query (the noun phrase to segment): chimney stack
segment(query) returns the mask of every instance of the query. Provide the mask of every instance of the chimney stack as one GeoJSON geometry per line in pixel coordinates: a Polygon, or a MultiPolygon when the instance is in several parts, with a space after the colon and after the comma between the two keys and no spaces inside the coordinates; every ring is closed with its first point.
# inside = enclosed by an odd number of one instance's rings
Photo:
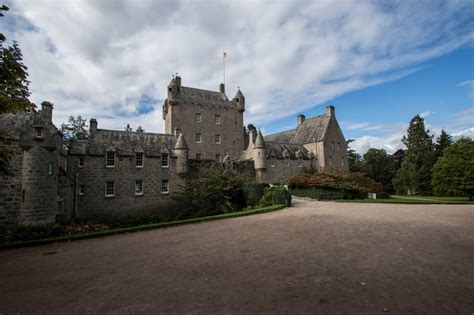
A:
{"type": "Polygon", "coordinates": [[[300,114],[297,116],[298,126],[302,124],[305,120],[305,115],[300,114]]]}
{"type": "Polygon", "coordinates": [[[52,118],[53,104],[47,101],[44,101],[41,103],[42,107],[41,111],[43,115],[47,120],[48,122],[52,122],[52,118]]]}
{"type": "Polygon", "coordinates": [[[176,76],[175,79],[177,85],[180,86],[181,86],[181,77],[180,76],[176,76]]]}
{"type": "Polygon", "coordinates": [[[335,116],[335,107],[331,105],[330,105],[326,107],[326,115],[329,116],[335,116]]]}
{"type": "Polygon", "coordinates": [[[96,119],[95,118],[91,118],[90,121],[90,134],[92,134],[96,132],[97,130],[97,126],[98,124],[96,119]]]}
{"type": "Polygon", "coordinates": [[[220,83],[219,88],[220,93],[225,94],[225,85],[222,83],[220,83]]]}

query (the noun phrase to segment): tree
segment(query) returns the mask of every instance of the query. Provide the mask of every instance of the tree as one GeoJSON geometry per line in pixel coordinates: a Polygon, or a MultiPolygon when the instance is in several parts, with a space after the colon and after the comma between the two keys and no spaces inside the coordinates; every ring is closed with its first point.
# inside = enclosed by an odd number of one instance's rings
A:
{"type": "Polygon", "coordinates": [[[474,191],[474,141],[469,139],[460,139],[455,143],[446,148],[442,156],[438,158],[433,168],[433,174],[432,183],[435,194],[441,196],[468,196],[470,201],[473,199],[474,191]]]}
{"type": "Polygon", "coordinates": [[[395,163],[391,155],[387,154],[384,149],[379,149],[371,148],[363,155],[363,171],[371,178],[380,183],[384,185],[384,190],[388,192],[393,192],[392,180],[395,175],[396,171],[395,163]]]}
{"type": "Polygon", "coordinates": [[[435,153],[437,158],[439,158],[443,153],[445,149],[453,143],[452,137],[444,130],[441,130],[441,134],[440,135],[437,139],[435,146],[435,153]]]}
{"type": "Polygon", "coordinates": [[[355,151],[354,149],[350,148],[349,144],[355,140],[351,139],[346,141],[348,148],[347,154],[348,156],[348,165],[349,171],[354,172],[361,172],[363,168],[363,165],[362,156],[355,151]]]}
{"type": "Polygon", "coordinates": [[[417,114],[411,121],[406,135],[403,137],[402,142],[406,147],[405,158],[393,181],[393,183],[398,193],[419,194],[431,194],[432,190],[431,185],[431,170],[435,161],[434,148],[432,137],[429,133],[429,130],[425,130],[424,119],[417,114]]]}
{"type": "MultiPolygon", "coordinates": [[[[27,68],[22,61],[23,56],[17,42],[13,42],[13,46],[3,46],[7,38],[0,32],[0,114],[30,111],[34,111],[36,107],[28,98],[30,95],[27,68]]],[[[10,158],[13,156],[13,151],[9,150],[6,145],[6,140],[4,135],[5,131],[0,128],[0,175],[6,175],[10,173],[8,166],[10,158]]],[[[3,12],[9,9],[6,5],[0,5],[0,17],[4,16],[3,12]]]]}
{"type": "Polygon", "coordinates": [[[61,126],[61,132],[63,135],[63,139],[67,148],[68,148],[71,143],[76,140],[86,140],[88,137],[88,127],[86,123],[86,119],[83,119],[80,115],[75,118],[74,116],[70,116],[67,123],[63,123],[61,126]]]}

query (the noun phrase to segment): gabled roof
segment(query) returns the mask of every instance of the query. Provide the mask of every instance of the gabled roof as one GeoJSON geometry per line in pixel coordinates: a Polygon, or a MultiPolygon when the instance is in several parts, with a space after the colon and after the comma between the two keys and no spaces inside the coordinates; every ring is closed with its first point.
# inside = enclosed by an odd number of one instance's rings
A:
{"type": "Polygon", "coordinates": [[[162,152],[172,152],[176,143],[176,138],[174,135],[153,133],[142,133],[114,130],[99,129],[86,140],[77,141],[73,143],[70,149],[71,154],[81,154],[102,155],[112,147],[114,148],[118,155],[133,155],[137,148],[144,152],[146,156],[160,156],[162,152]]]}
{"type": "Polygon", "coordinates": [[[225,94],[218,91],[213,91],[194,88],[182,86],[181,88],[180,97],[184,102],[189,103],[199,104],[206,105],[221,104],[224,102],[231,104],[228,100],[227,96],[225,94]]]}
{"type": "Polygon", "coordinates": [[[322,140],[329,121],[331,116],[325,115],[318,116],[307,119],[295,129],[269,135],[264,137],[266,141],[286,142],[288,143],[303,144],[322,140]]]}
{"type": "Polygon", "coordinates": [[[300,151],[301,157],[304,159],[311,159],[309,152],[302,144],[297,144],[285,143],[266,141],[266,153],[267,157],[274,157],[278,159],[284,159],[283,153],[286,149],[289,154],[289,159],[297,159],[297,151],[300,151]]]}

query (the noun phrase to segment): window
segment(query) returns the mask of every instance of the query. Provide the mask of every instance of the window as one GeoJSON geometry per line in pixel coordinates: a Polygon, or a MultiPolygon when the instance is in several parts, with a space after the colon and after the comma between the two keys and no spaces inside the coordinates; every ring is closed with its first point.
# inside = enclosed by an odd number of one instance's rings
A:
{"type": "Polygon", "coordinates": [[[141,153],[136,153],[135,162],[137,168],[140,168],[144,166],[144,153],[143,153],[139,152],[141,153]]]}
{"type": "Polygon", "coordinates": [[[52,175],[53,173],[53,163],[49,162],[51,163],[48,163],[48,175],[52,175]]]}
{"type": "Polygon", "coordinates": [[[106,167],[112,168],[110,167],[115,167],[115,153],[113,152],[107,152],[106,155],[106,167]]]}
{"type": "Polygon", "coordinates": [[[82,183],[80,186],[79,184],[79,195],[84,195],[85,193],[85,187],[82,183]]]}
{"type": "Polygon", "coordinates": [[[42,128],[36,128],[35,134],[37,138],[41,138],[42,136],[42,128]]]}
{"type": "Polygon", "coordinates": [[[329,166],[332,166],[332,158],[333,157],[329,156],[329,166]]]}
{"type": "Polygon", "coordinates": [[[78,167],[81,168],[84,166],[84,158],[80,157],[78,160],[78,167]]]}
{"type": "Polygon", "coordinates": [[[290,159],[285,159],[285,166],[288,167],[289,167],[289,163],[290,165],[289,160],[290,159]]]}
{"type": "Polygon", "coordinates": [[[331,148],[333,151],[335,147],[334,146],[334,142],[332,142],[331,144],[331,148]]]}
{"type": "Polygon", "coordinates": [[[161,164],[162,168],[168,168],[169,166],[169,154],[167,153],[162,153],[162,157],[161,164]]]}
{"type": "Polygon", "coordinates": [[[221,119],[220,115],[215,115],[214,118],[214,123],[216,124],[220,124],[221,122],[220,117],[221,119]]]}
{"type": "Polygon", "coordinates": [[[304,167],[303,166],[302,162],[300,159],[298,166],[300,168],[304,167]]]}
{"type": "Polygon", "coordinates": [[[143,180],[136,180],[135,183],[135,195],[143,195],[143,180]]]}
{"type": "Polygon", "coordinates": [[[345,166],[345,161],[343,156],[341,159],[341,162],[342,166],[345,166]]]}
{"type": "Polygon", "coordinates": [[[200,133],[196,133],[195,136],[195,142],[198,143],[202,143],[202,135],[200,133]]]}
{"type": "Polygon", "coordinates": [[[271,160],[271,164],[269,165],[273,168],[276,167],[276,161],[275,160],[271,160]]]}
{"type": "Polygon", "coordinates": [[[201,123],[201,113],[195,113],[195,123],[201,123]]]}
{"type": "Polygon", "coordinates": [[[107,181],[106,183],[105,192],[105,196],[108,197],[113,197],[114,195],[114,181],[107,181]]]}
{"type": "Polygon", "coordinates": [[[215,144],[220,144],[221,142],[221,136],[219,134],[215,134],[215,144]]]}
{"type": "Polygon", "coordinates": [[[196,153],[196,160],[201,160],[202,159],[202,155],[200,153],[196,153]]]}
{"type": "Polygon", "coordinates": [[[215,157],[216,162],[217,161],[221,161],[221,154],[216,154],[215,157]]]}
{"type": "Polygon", "coordinates": [[[342,149],[341,148],[339,141],[337,145],[338,150],[342,149]]]}
{"type": "Polygon", "coordinates": [[[169,180],[162,180],[161,183],[161,193],[164,194],[168,194],[169,192],[169,180]]]}

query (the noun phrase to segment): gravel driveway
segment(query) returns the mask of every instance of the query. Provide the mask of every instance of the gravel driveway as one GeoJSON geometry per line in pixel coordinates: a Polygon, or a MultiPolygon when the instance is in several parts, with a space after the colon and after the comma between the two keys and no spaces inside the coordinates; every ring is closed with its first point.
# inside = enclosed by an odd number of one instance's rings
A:
{"type": "Polygon", "coordinates": [[[474,205],[417,205],[361,204],[318,202],[296,199],[293,207],[269,213],[88,240],[0,251],[0,313],[81,313],[88,312],[179,313],[266,312],[305,313],[459,313],[472,314],[474,310],[474,205]]]}

